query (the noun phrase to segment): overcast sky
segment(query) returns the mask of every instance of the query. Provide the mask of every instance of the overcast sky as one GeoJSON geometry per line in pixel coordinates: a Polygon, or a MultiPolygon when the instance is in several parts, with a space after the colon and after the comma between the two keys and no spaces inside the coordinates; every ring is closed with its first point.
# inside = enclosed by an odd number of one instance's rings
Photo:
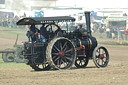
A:
{"type": "Polygon", "coordinates": [[[94,8],[128,8],[128,0],[58,0],[56,4],[59,6],[74,6],[75,8],[75,6],[79,7],[94,8]]]}

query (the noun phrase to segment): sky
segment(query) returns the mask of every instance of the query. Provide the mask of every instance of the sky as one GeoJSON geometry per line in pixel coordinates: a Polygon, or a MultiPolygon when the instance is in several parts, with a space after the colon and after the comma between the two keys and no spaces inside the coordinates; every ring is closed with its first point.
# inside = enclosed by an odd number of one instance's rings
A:
{"type": "Polygon", "coordinates": [[[59,0],[56,2],[57,6],[71,6],[76,7],[74,6],[79,7],[94,8],[128,8],[128,1],[126,0],[59,0]]]}

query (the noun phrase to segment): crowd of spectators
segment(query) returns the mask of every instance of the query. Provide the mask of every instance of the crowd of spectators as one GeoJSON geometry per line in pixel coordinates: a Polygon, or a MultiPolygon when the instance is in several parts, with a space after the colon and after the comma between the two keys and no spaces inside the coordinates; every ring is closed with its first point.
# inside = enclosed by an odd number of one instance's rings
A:
{"type": "Polygon", "coordinates": [[[123,27],[111,26],[105,27],[107,26],[103,26],[97,29],[99,29],[100,37],[102,38],[104,33],[105,35],[106,33],[106,38],[118,39],[127,40],[128,40],[128,28],[127,30],[125,26],[123,27]]]}
{"type": "Polygon", "coordinates": [[[17,21],[22,18],[26,16],[24,15],[20,17],[16,16],[18,15],[12,16],[11,16],[7,13],[3,14],[5,15],[1,14],[0,15],[0,26],[12,28],[19,28],[16,24],[17,21]]]}

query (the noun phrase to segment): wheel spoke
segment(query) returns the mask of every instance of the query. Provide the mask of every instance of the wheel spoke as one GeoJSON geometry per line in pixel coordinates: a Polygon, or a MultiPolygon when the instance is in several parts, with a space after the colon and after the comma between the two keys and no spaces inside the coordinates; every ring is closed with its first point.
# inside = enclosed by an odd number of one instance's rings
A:
{"type": "Polygon", "coordinates": [[[64,58],[66,64],[68,64],[68,62],[66,58],[64,58]]]}
{"type": "Polygon", "coordinates": [[[53,51],[58,52],[58,50],[56,50],[53,46],[53,51]]]}
{"type": "Polygon", "coordinates": [[[56,47],[54,48],[59,52],[60,52],[59,47],[58,49],[55,45],[52,47],[56,47]]]}
{"type": "Polygon", "coordinates": [[[60,41],[60,46],[62,52],[63,46],[62,48],[62,43],[60,41]]]}
{"type": "Polygon", "coordinates": [[[57,63],[57,64],[60,68],[60,63],[58,58],[57,63]]]}
{"type": "Polygon", "coordinates": [[[62,60],[64,64],[65,67],[67,64],[67,60],[64,58],[62,58],[62,60]]]}
{"type": "Polygon", "coordinates": [[[100,58],[96,58],[98,59],[96,60],[99,65],[100,62],[100,58]]]}
{"type": "Polygon", "coordinates": [[[68,53],[72,51],[72,48],[66,51],[64,52],[67,53],[68,53]]]}
{"type": "Polygon", "coordinates": [[[60,59],[60,63],[63,64],[64,62],[61,57],[60,59]]]}
{"type": "Polygon", "coordinates": [[[63,51],[65,52],[67,50],[67,46],[66,45],[63,51]]]}
{"type": "Polygon", "coordinates": [[[80,65],[80,59],[78,64],[80,65]]]}
{"type": "Polygon", "coordinates": [[[61,57],[60,59],[60,66],[59,67],[63,66],[62,65],[63,63],[65,67],[65,63],[62,59],[61,57]]]}
{"type": "Polygon", "coordinates": [[[67,42],[65,42],[62,48],[63,50],[67,44],[67,42]]]}
{"type": "Polygon", "coordinates": [[[102,62],[102,65],[104,65],[105,61],[102,59],[101,58],[102,62]]]}
{"type": "Polygon", "coordinates": [[[57,57],[59,56],[53,56],[53,58],[52,56],[53,60],[57,57]]]}
{"type": "Polygon", "coordinates": [[[53,55],[57,55],[58,57],[59,53],[52,53],[53,55]]]}
{"type": "Polygon", "coordinates": [[[99,48],[99,54],[103,53],[102,52],[102,48],[99,48]]]}
{"type": "Polygon", "coordinates": [[[60,56],[56,56],[58,57],[54,60],[55,63],[58,59],[59,61],[60,56]]]}
{"type": "Polygon", "coordinates": [[[70,58],[65,56],[66,59],[70,61],[72,61],[72,59],[70,58]]]}
{"type": "Polygon", "coordinates": [[[82,63],[80,59],[79,65],[82,65],[82,63]]]}
{"type": "Polygon", "coordinates": [[[45,66],[47,65],[42,65],[43,68],[47,67],[45,66]]]}
{"type": "Polygon", "coordinates": [[[64,54],[67,56],[73,56],[70,54],[64,54]]]}

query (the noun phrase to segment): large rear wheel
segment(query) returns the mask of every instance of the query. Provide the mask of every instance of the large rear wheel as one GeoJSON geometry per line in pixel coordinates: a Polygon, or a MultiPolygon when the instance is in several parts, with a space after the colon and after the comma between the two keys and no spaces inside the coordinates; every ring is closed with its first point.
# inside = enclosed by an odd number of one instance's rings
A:
{"type": "Polygon", "coordinates": [[[60,38],[55,38],[52,40],[50,42],[47,47],[46,52],[46,57],[48,61],[49,65],[51,65],[52,68],[59,69],[59,70],[63,69],[67,69],[71,68],[75,61],[76,54],[74,45],[73,44],[69,39],[62,37],[58,37],[60,38]]]}

